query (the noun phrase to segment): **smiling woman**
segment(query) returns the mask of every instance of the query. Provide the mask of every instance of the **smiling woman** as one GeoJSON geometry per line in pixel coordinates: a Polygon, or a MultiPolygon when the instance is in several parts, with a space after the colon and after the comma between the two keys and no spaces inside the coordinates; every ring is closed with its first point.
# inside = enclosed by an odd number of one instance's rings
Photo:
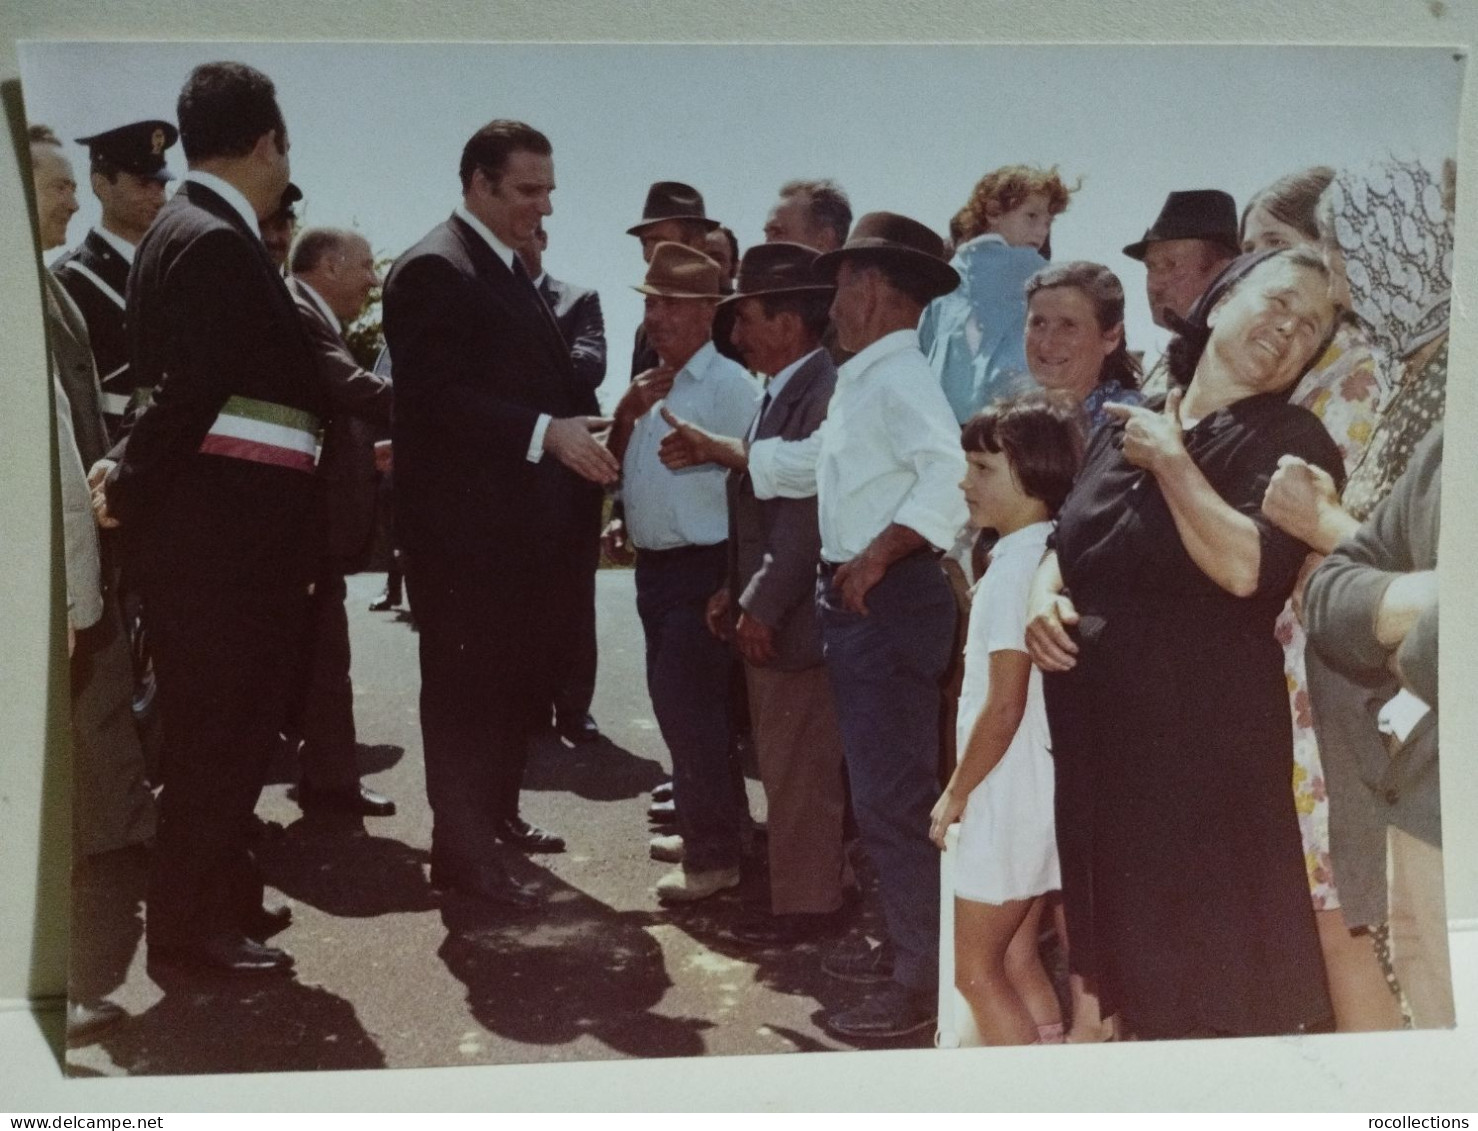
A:
{"type": "Polygon", "coordinates": [[[1292,764],[1288,699],[1274,626],[1308,548],[1274,526],[1257,511],[1266,483],[1286,452],[1341,476],[1339,453],[1314,416],[1279,396],[1316,355],[1334,317],[1327,271],[1316,255],[1296,251],[1242,259],[1220,277],[1191,313],[1191,339],[1177,356],[1194,369],[1188,390],[1171,392],[1163,410],[1113,405],[1114,424],[1095,434],[1080,477],[1060,513],[1056,547],[1038,571],[1026,640],[1044,680],[1056,771],[1058,837],[1072,967],[1124,1031],[1144,1038],[1294,1032],[1327,1025],[1331,1011],[1302,861],[1290,779],[1292,764]]]}

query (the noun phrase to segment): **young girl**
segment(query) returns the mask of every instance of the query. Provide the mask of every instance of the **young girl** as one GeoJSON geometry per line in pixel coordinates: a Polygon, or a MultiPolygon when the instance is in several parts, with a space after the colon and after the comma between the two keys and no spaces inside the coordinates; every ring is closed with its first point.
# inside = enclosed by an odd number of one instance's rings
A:
{"type": "Polygon", "coordinates": [[[961,760],[931,815],[930,836],[942,849],[947,828],[963,814],[958,843],[955,915],[956,985],[971,1007],[978,1030],[987,1046],[1061,1041],[1063,1024],[1057,998],[1036,949],[1044,895],[1060,887],[1053,815],[1053,772],[1040,672],[1033,668],[1024,644],[1028,593],[1056,514],[1078,469],[1084,445],[1079,410],[1060,395],[1040,394],[993,404],[967,423],[961,440],[970,466],[962,486],[974,524],[1000,532],[971,608],[965,656],[965,675],[958,719],[961,760]]]}
{"type": "Polygon", "coordinates": [[[1068,207],[1070,192],[1055,170],[1016,165],[999,168],[982,178],[950,227],[961,234],[952,263],[963,280],[954,292],[934,301],[926,310],[920,325],[921,344],[958,418],[963,423],[987,404],[1014,391],[1014,383],[1027,372],[1022,342],[1026,313],[1024,283],[1046,263],[1052,220],[1068,207]]]}

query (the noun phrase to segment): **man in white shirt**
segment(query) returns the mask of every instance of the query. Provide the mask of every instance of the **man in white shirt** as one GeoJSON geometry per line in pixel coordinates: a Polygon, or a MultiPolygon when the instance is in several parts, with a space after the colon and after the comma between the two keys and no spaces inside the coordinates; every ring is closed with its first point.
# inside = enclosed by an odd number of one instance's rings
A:
{"type": "Polygon", "coordinates": [[[757,498],[818,496],[822,559],[818,603],[827,668],[835,693],[857,824],[878,876],[888,938],[881,947],[830,955],[823,968],[839,978],[880,984],[880,990],[858,1006],[824,1018],[830,1030],[848,1038],[890,1038],[926,1028],[934,1020],[938,943],[938,853],[928,839],[929,811],[938,792],[939,685],[953,643],[956,601],[936,560],[968,517],[959,484],[966,468],[957,423],[918,346],[916,327],[925,304],[959,285],[939,237],[921,224],[891,213],[862,216],[844,247],[819,258],[816,271],[838,284],[831,315],[842,347],[857,352],[841,369],[826,421],[808,440],[756,440],[747,461],[757,498]]]}
{"type": "Polygon", "coordinates": [[[645,331],[660,360],[657,366],[639,375],[618,404],[610,449],[623,459],[623,499],[629,532],[608,528],[608,542],[629,540],[635,548],[637,602],[646,638],[648,686],[659,725],[672,757],[675,806],[683,848],[682,865],[657,883],[657,895],[666,902],[691,902],[739,885],[743,829],[748,815],[742,785],[730,759],[729,681],[731,661],[727,647],[706,630],[705,611],[708,598],[723,585],[727,569],[728,526],[724,469],[712,466],[671,471],[662,464],[658,448],[670,428],[660,415],[664,406],[680,417],[724,436],[741,436],[752,421],[761,393],[743,367],[717,353],[710,336],[720,292],[720,265],[698,250],[668,241],[655,247],[643,285],[635,288],[646,296],[645,331]]]}

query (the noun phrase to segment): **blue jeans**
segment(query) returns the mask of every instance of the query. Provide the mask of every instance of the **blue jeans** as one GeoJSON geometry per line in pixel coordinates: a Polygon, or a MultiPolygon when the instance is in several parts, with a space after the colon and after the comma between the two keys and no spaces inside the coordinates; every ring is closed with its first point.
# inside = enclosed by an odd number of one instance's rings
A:
{"type": "Polygon", "coordinates": [[[940,717],[940,686],[953,641],[956,607],[948,582],[935,559],[922,555],[897,561],[866,597],[867,616],[848,611],[824,571],[817,596],[826,667],[833,686],[857,826],[877,874],[886,926],[895,951],[894,980],[917,992],[934,992],[938,979],[940,853],[928,838],[929,815],[941,792],[937,776],[940,717]]]}
{"type": "Polygon", "coordinates": [[[678,830],[684,840],[684,866],[693,872],[734,867],[740,863],[742,831],[748,814],[742,779],[735,774],[730,755],[730,672],[733,661],[728,645],[711,635],[703,619],[708,598],[727,580],[727,543],[665,551],[639,551],[635,572],[637,607],[645,634],[647,685],[660,730],[671,755],[678,830]]]}

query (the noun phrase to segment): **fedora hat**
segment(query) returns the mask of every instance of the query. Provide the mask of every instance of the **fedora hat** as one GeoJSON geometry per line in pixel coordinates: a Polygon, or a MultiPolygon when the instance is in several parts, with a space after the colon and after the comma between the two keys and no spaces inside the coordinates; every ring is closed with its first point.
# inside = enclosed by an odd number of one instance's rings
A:
{"type": "Polygon", "coordinates": [[[871,212],[858,219],[843,248],[818,256],[814,270],[819,278],[834,283],[842,261],[849,259],[859,259],[883,262],[912,274],[937,297],[955,290],[961,281],[957,271],[946,262],[943,241],[936,233],[923,224],[904,216],[888,212],[871,212]]]}
{"type": "Polygon", "coordinates": [[[1158,216],[1140,240],[1123,248],[1124,255],[1143,261],[1149,244],[1168,240],[1191,239],[1207,240],[1224,246],[1234,253],[1241,251],[1238,217],[1233,197],[1224,191],[1204,189],[1170,192],[1158,216]]]}
{"type": "Polygon", "coordinates": [[[652,184],[648,190],[641,221],[627,229],[629,235],[639,236],[643,229],[660,222],[676,219],[699,221],[708,231],[720,227],[720,221],[706,217],[703,195],[694,187],[680,182],[670,181],[660,181],[652,184]]]}
{"type": "Polygon", "coordinates": [[[661,242],[654,250],[643,284],[634,287],[639,293],[681,299],[719,299],[723,296],[720,289],[721,269],[717,262],[702,252],[674,242],[661,242]]]}
{"type": "Polygon", "coordinates": [[[798,244],[785,242],[773,242],[756,245],[747,250],[741,258],[735,292],[722,300],[726,304],[748,297],[793,293],[829,293],[835,289],[833,284],[817,276],[815,266],[818,255],[815,249],[798,244]]]}

